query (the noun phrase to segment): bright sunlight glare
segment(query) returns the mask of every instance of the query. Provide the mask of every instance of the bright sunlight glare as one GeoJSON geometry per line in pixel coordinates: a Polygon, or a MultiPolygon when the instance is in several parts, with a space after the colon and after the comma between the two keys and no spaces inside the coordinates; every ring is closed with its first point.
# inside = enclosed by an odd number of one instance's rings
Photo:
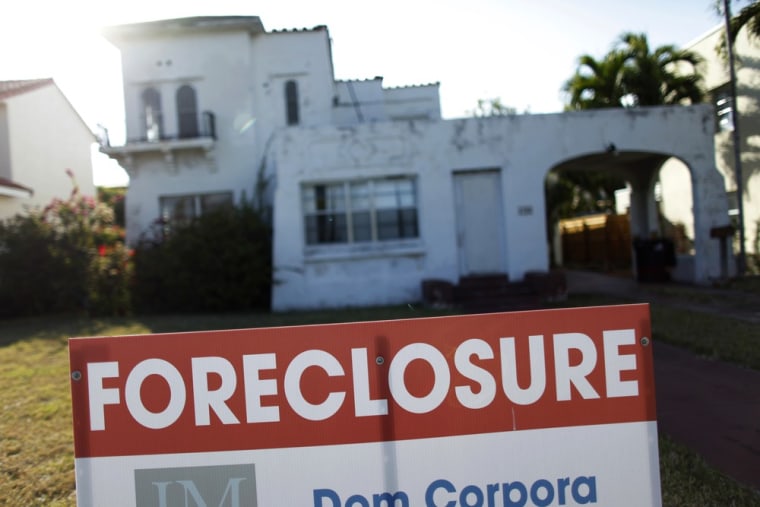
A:
{"type": "MultiPolygon", "coordinates": [[[[336,79],[366,79],[383,75],[385,87],[440,82],[443,117],[452,118],[470,115],[480,99],[500,98],[502,103],[521,112],[541,113],[560,112],[563,106],[562,84],[571,75],[581,54],[603,55],[622,31],[647,32],[651,44],[686,44],[719,23],[710,0],[642,0],[638,2],[603,0],[527,2],[523,0],[472,0],[464,4],[458,0],[392,0],[369,4],[348,0],[281,0],[277,2],[257,2],[249,0],[214,0],[104,2],[100,0],[39,0],[35,2],[17,2],[0,17],[0,80],[52,77],[93,132],[101,125],[107,126],[112,142],[124,142],[124,111],[119,52],[99,35],[104,26],[180,17],[226,15],[257,15],[267,30],[327,26],[331,36],[336,79]]],[[[127,184],[126,173],[96,150],[94,160],[97,185],[127,184]]]]}

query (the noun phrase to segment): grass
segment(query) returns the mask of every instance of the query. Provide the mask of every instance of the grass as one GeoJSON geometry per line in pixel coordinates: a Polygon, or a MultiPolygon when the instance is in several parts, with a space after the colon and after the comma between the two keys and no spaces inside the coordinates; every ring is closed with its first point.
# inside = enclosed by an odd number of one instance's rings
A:
{"type": "Polygon", "coordinates": [[[749,293],[760,294],[760,275],[752,275],[746,276],[732,280],[730,286],[734,289],[749,293]]]}
{"type": "Polygon", "coordinates": [[[74,486],[70,397],[68,389],[68,358],[66,336],[60,335],[55,339],[26,336],[11,345],[0,347],[0,406],[2,413],[0,420],[0,505],[16,506],[29,505],[74,505],[74,486]]]}
{"type": "Polygon", "coordinates": [[[708,466],[700,456],[681,445],[674,442],[666,436],[660,435],[659,442],[660,469],[663,506],[669,507],[747,507],[760,505],[760,494],[739,484],[708,466]]]}
{"type": "Polygon", "coordinates": [[[661,299],[667,304],[668,301],[694,303],[704,305],[710,305],[716,308],[728,310],[741,310],[749,312],[758,311],[758,295],[760,295],[760,278],[753,279],[746,277],[728,282],[727,286],[734,290],[730,291],[683,285],[672,285],[668,284],[656,285],[646,288],[649,293],[661,299]]]}
{"type": "MultiPolygon", "coordinates": [[[[72,506],[76,503],[73,467],[73,439],[71,425],[67,340],[71,336],[112,335],[252,327],[432,316],[445,313],[409,307],[285,314],[173,316],[95,320],[48,318],[0,322],[0,402],[0,505],[15,506],[47,505],[72,506]]],[[[760,496],[708,467],[696,454],[661,436],[660,442],[663,501],[666,506],[703,506],[760,505],[760,496]]],[[[690,328],[688,322],[658,311],[653,313],[657,333],[675,335],[679,326],[687,326],[686,331],[676,336],[701,339],[700,329],[713,329],[697,324],[690,328]],[[663,329],[660,319],[677,319],[672,328],[663,329]]],[[[575,305],[600,304],[592,298],[572,300],[575,305]]],[[[713,348],[722,350],[727,340],[709,341],[713,348]]]]}
{"type": "Polygon", "coordinates": [[[652,305],[651,312],[654,339],[687,348],[699,354],[707,357],[736,363],[760,371],[760,330],[756,324],[725,317],[671,308],[659,305],[652,305]]]}
{"type": "MultiPolygon", "coordinates": [[[[696,312],[656,302],[650,305],[653,335],[655,340],[686,348],[702,356],[735,363],[753,369],[760,370],[760,331],[757,324],[739,320],[726,316],[696,312]]],[[[596,295],[575,296],[563,305],[580,306],[589,306],[611,304],[622,304],[632,302],[625,299],[596,295]]]]}

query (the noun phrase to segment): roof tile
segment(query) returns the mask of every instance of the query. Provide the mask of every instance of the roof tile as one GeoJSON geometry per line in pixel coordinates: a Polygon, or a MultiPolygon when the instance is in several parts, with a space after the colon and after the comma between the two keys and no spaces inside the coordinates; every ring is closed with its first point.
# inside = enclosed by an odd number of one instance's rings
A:
{"type": "Polygon", "coordinates": [[[34,193],[33,189],[24,186],[14,182],[8,179],[0,177],[0,187],[3,187],[14,190],[19,190],[24,192],[28,192],[30,195],[34,193]]]}
{"type": "Polygon", "coordinates": [[[0,100],[2,100],[17,95],[23,94],[53,83],[53,78],[45,78],[43,79],[16,80],[0,81],[0,100]]]}

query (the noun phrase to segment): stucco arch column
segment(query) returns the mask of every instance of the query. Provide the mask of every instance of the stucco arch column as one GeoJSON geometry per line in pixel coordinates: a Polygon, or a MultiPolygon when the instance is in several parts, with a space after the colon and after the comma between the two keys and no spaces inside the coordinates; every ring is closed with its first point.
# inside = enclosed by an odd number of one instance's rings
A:
{"type": "MultiPolygon", "coordinates": [[[[721,246],[719,240],[711,237],[711,229],[729,225],[728,202],[725,192],[725,185],[723,177],[714,165],[714,160],[698,157],[691,158],[681,157],[690,170],[692,177],[692,193],[693,199],[695,258],[695,284],[706,284],[721,277],[721,246]]],[[[726,250],[725,255],[732,260],[733,250],[730,240],[725,246],[726,250]]],[[[734,267],[731,261],[728,266],[734,267]]]]}
{"type": "Polygon", "coordinates": [[[654,196],[654,186],[656,182],[659,166],[639,167],[634,171],[628,171],[625,178],[630,182],[632,189],[630,199],[630,217],[631,237],[636,238],[648,238],[654,235],[659,235],[659,226],[657,206],[654,196]]]}

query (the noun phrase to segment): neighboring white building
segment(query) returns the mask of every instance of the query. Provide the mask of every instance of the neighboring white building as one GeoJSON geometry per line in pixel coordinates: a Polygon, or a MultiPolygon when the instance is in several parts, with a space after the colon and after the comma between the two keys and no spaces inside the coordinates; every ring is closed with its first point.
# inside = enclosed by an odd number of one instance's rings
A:
{"type": "Polygon", "coordinates": [[[66,199],[72,190],[72,183],[66,171],[70,169],[74,173],[79,190],[85,195],[95,196],[91,150],[95,137],[51,78],[30,80],[0,81],[0,218],[7,218],[31,208],[40,208],[46,206],[55,198],[66,199]]]}
{"type": "Polygon", "coordinates": [[[422,281],[434,279],[456,283],[461,277],[498,273],[518,281],[531,272],[549,270],[543,183],[550,170],[606,169],[619,171],[632,181],[631,219],[633,234],[648,235],[657,225],[657,212],[651,189],[661,164],[673,155],[686,163],[694,178],[693,198],[702,204],[695,213],[696,260],[693,279],[703,284],[720,275],[719,245],[709,237],[710,228],[725,225],[727,210],[722,178],[714,166],[712,110],[707,106],[594,111],[563,114],[513,116],[442,121],[437,84],[385,89],[380,78],[358,81],[334,80],[328,31],[323,26],[308,30],[267,32],[257,17],[212,17],[160,21],[109,28],[105,36],[122,51],[128,141],[122,146],[104,146],[100,149],[118,160],[131,175],[127,199],[127,240],[134,243],[154,226],[188,219],[218,205],[258,199],[273,209],[274,247],[273,310],[414,302],[420,299],[422,281]]]}
{"type": "MultiPolygon", "coordinates": [[[[760,242],[760,158],[758,151],[760,147],[760,43],[750,38],[746,30],[741,30],[734,45],[737,62],[737,105],[741,143],[744,219],[747,252],[760,254],[757,247],[760,242]]],[[[738,211],[738,202],[732,133],[734,107],[730,102],[728,61],[716,51],[725,32],[722,26],[718,26],[683,49],[697,52],[705,60],[701,69],[709,101],[714,105],[716,129],[715,138],[716,166],[724,177],[726,197],[729,204],[729,212],[735,221],[738,211]]],[[[684,192],[692,183],[687,169],[677,161],[670,161],[663,166],[660,175],[661,197],[661,212],[669,222],[683,225],[689,238],[693,238],[692,200],[689,192],[684,192]]]]}

